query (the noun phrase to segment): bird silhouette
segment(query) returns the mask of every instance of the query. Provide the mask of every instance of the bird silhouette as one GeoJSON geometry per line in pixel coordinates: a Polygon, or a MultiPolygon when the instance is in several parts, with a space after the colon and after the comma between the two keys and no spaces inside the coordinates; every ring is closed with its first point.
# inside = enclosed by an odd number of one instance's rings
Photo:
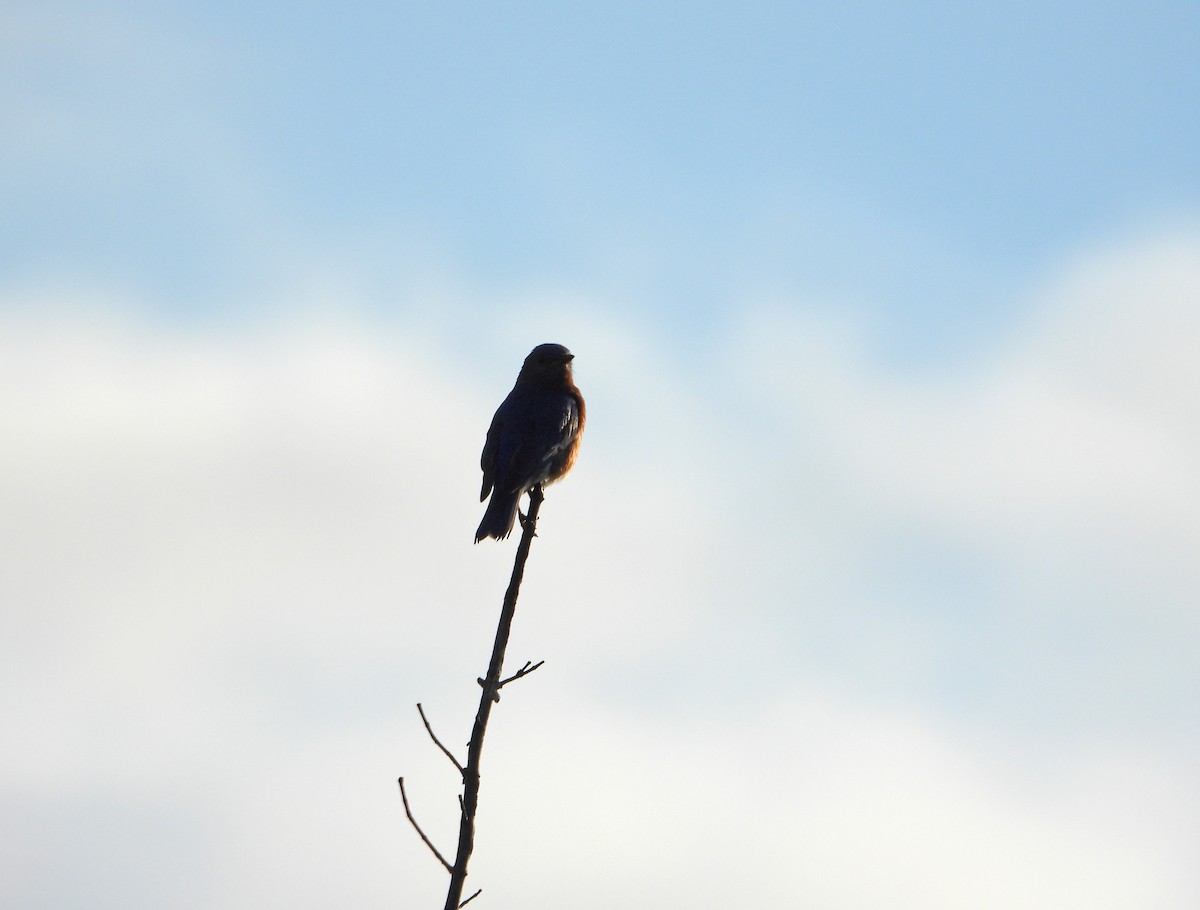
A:
{"type": "Polygon", "coordinates": [[[548,343],[536,346],[525,359],[513,388],[496,411],[488,431],[481,458],[483,477],[480,501],[491,497],[475,536],[476,543],[486,538],[505,539],[511,534],[518,514],[520,497],[537,486],[554,482],[570,471],[576,461],[585,420],[585,401],[573,381],[572,370],[573,355],[564,345],[548,343]]]}

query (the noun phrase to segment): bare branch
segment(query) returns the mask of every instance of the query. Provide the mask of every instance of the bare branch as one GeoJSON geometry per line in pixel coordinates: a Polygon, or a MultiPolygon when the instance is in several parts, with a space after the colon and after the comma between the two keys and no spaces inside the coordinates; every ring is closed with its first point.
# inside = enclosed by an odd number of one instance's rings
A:
{"type": "Polygon", "coordinates": [[[404,777],[399,777],[398,783],[406,815],[410,823],[426,845],[449,873],[453,874],[453,868],[437,849],[419,826],[412,813],[407,797],[404,784],[404,777]]]}
{"type": "Polygon", "coordinates": [[[503,688],[507,684],[519,679],[531,673],[543,665],[545,661],[544,660],[532,665],[528,660],[521,669],[511,676],[500,681],[497,685],[497,689],[503,688]]]}
{"type": "MultiPolygon", "coordinates": [[[[444,910],[458,910],[467,902],[460,900],[474,843],[475,816],[478,804],[482,747],[492,705],[499,700],[499,690],[502,685],[502,668],[521,583],[532,540],[535,535],[538,512],[543,499],[542,487],[538,485],[529,491],[529,512],[522,524],[522,533],[515,557],[512,574],[504,598],[486,679],[479,679],[482,692],[468,748],[468,762],[463,770],[464,790],[461,811],[458,847],[444,910]]],[[[510,681],[536,669],[528,663],[510,681]]]]}
{"type": "Polygon", "coordinates": [[[417,708],[426,729],[430,737],[434,743],[446,756],[453,764],[461,775],[464,770],[463,766],[440,740],[436,737],[426,716],[422,705],[418,703],[417,708]]]}
{"type": "Polygon", "coordinates": [[[481,894],[482,889],[479,889],[469,897],[464,900],[458,905],[460,909],[465,906],[481,894]]]}

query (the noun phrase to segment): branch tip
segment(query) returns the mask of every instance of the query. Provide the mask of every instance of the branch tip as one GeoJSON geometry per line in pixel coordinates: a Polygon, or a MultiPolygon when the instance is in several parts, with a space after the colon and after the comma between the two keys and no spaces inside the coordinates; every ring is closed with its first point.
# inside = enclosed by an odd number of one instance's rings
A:
{"type": "Polygon", "coordinates": [[[463,774],[464,770],[463,766],[444,744],[436,737],[426,716],[422,705],[418,703],[417,708],[428,734],[434,743],[453,764],[460,774],[463,774]]]}
{"type": "Polygon", "coordinates": [[[503,688],[502,687],[531,673],[543,665],[546,662],[543,660],[533,664],[527,660],[523,667],[511,676],[500,681],[497,685],[497,689],[503,688]]]}

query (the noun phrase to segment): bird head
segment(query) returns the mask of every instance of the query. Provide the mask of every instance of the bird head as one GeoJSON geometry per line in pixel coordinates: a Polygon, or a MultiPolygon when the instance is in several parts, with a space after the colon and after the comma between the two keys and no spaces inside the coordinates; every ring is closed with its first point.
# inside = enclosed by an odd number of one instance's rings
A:
{"type": "Polygon", "coordinates": [[[518,380],[541,384],[557,384],[570,377],[571,365],[574,355],[562,344],[546,343],[536,346],[525,359],[518,380]]]}

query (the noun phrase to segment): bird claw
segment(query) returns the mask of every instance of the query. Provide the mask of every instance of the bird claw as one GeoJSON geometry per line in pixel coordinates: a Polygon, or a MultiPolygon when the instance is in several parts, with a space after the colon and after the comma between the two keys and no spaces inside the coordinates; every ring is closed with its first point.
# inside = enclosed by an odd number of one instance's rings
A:
{"type": "Polygon", "coordinates": [[[521,521],[521,528],[524,532],[524,526],[528,525],[529,521],[529,516],[527,513],[523,513],[522,509],[517,509],[517,521],[521,521]]]}
{"type": "MultiPolygon", "coordinates": [[[[529,516],[519,511],[518,509],[518,518],[521,529],[524,531],[529,523],[529,516]]],[[[536,537],[537,536],[536,532],[533,532],[532,536],[536,537]]]]}

